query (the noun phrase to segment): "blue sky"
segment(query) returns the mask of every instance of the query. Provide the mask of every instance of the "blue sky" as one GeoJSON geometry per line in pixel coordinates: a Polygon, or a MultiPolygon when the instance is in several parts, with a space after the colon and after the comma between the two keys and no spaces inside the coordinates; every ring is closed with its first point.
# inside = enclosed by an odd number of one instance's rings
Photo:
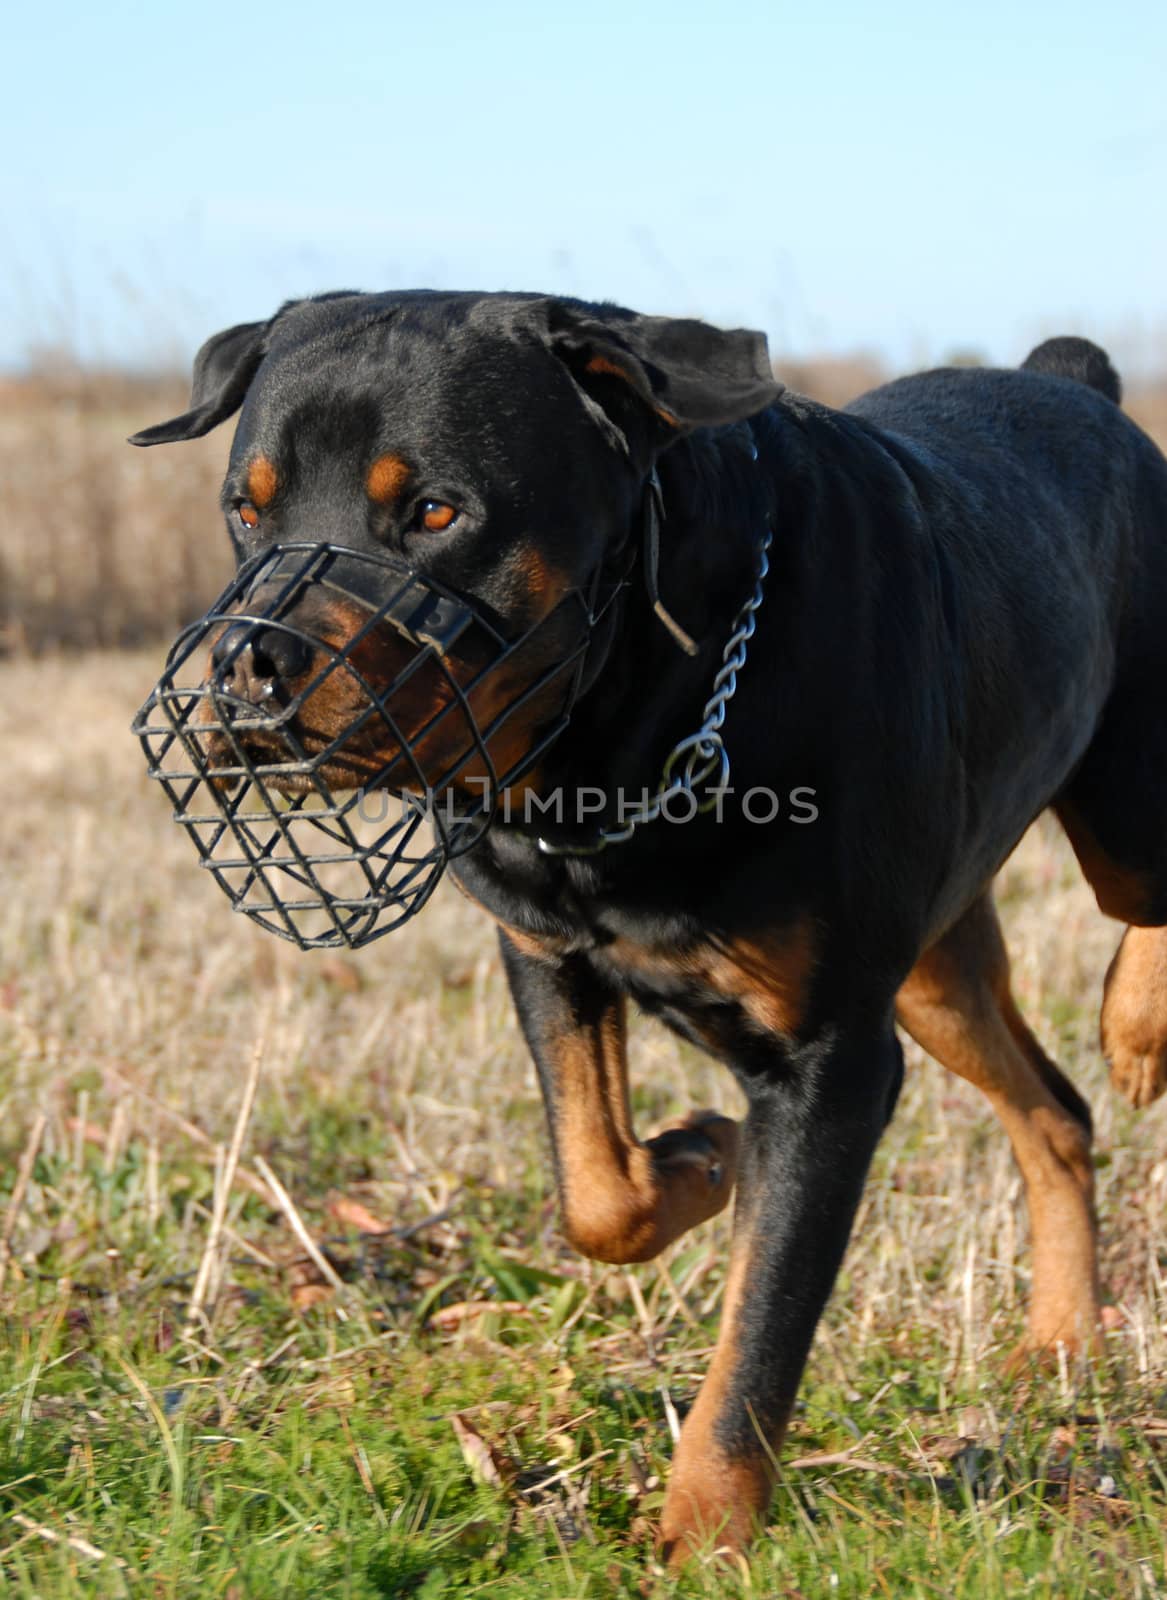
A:
{"type": "Polygon", "coordinates": [[[266,314],[289,295],[332,287],[431,286],[544,289],[765,328],[777,354],[870,350],[903,367],[971,348],[1006,363],[1050,331],[1080,330],[1111,341],[1125,364],[1167,366],[1167,6],[1134,0],[945,6],[934,0],[887,0],[884,5],[600,1],[580,10],[518,3],[218,3],[80,3],[8,6],[0,30],[0,201],[8,225],[0,258],[0,365],[18,365],[30,348],[64,343],[89,357],[137,362],[184,358],[208,331],[266,314]]]}

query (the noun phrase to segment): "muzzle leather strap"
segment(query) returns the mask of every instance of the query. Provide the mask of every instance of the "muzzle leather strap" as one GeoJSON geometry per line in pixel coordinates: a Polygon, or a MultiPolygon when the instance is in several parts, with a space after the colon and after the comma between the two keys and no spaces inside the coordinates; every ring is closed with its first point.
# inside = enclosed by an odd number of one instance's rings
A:
{"type": "MultiPolygon", "coordinates": [[[[414,573],[381,556],[373,566],[358,555],[347,555],[341,547],[323,547],[329,552],[311,581],[375,613],[413,643],[431,646],[444,656],[471,626],[485,627],[502,644],[502,637],[479,612],[451,593],[438,591],[414,573]],[[400,577],[400,585],[387,602],[377,593],[378,585],[383,592],[386,570],[400,577]]],[[[262,573],[264,583],[303,577],[303,562],[299,552],[283,557],[262,573]]]]}
{"type": "Polygon", "coordinates": [[[647,483],[644,528],[644,563],[646,587],[653,611],[677,644],[688,656],[695,657],[699,652],[699,645],[668,611],[660,598],[659,584],[660,527],[665,515],[663,493],[658,472],[655,465],[647,483]]]}
{"type": "Polygon", "coordinates": [[[471,627],[475,619],[468,607],[446,596],[425,594],[420,597],[407,595],[385,611],[384,617],[409,639],[432,647],[444,655],[467,629],[471,627]]]}

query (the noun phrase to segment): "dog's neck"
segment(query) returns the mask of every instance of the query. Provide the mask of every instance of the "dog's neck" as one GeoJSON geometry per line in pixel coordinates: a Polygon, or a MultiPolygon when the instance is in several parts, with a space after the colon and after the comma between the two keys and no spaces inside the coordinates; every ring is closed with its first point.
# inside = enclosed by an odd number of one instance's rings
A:
{"type": "MultiPolygon", "coordinates": [[[[748,591],[756,566],[758,548],[766,526],[772,526],[776,512],[771,481],[756,435],[764,432],[764,418],[756,423],[703,431],[680,441],[661,456],[658,465],[662,494],[658,587],[662,603],[699,647],[723,647],[726,630],[748,591]]],[[[651,584],[646,574],[634,598],[643,620],[645,602],[652,608],[651,584]]],[[[664,659],[674,656],[666,627],[664,659]]]]}
{"type": "MultiPolygon", "coordinates": [[[[697,731],[735,621],[757,578],[759,551],[767,528],[781,529],[775,486],[778,423],[767,413],[751,423],[701,432],[676,442],[658,461],[664,504],[655,584],[644,559],[634,560],[612,620],[610,639],[599,641],[605,654],[594,678],[576,706],[572,720],[542,768],[539,787],[589,785],[638,794],[658,787],[664,761],[677,741],[697,731]],[[656,597],[698,648],[691,656],[653,609],[656,597]]],[[[778,602],[769,594],[765,603],[775,610],[778,602]]]]}

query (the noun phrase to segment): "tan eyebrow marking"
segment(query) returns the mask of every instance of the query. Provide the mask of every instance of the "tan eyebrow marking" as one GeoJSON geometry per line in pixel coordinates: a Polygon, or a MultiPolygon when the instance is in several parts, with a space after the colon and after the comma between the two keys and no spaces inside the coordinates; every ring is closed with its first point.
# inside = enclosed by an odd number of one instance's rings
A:
{"type": "Polygon", "coordinates": [[[367,471],[365,484],[368,497],[379,504],[388,504],[397,499],[411,476],[411,468],[400,456],[390,453],[381,456],[374,460],[367,471]]]}
{"type": "Polygon", "coordinates": [[[248,498],[256,506],[262,508],[268,505],[274,497],[278,486],[278,475],[274,465],[265,455],[259,455],[251,463],[248,470],[247,483],[248,498]]]}

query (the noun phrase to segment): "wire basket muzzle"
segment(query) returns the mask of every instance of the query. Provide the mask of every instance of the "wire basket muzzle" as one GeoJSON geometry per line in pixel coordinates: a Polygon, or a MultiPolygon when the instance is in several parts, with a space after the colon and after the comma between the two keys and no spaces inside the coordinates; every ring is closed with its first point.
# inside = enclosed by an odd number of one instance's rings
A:
{"type": "Polygon", "coordinates": [[[519,638],[509,640],[482,609],[432,581],[383,558],[329,545],[276,545],[245,567],[203,617],[179,634],[154,691],[133,721],[152,777],[162,786],[201,860],[237,911],[302,948],[360,947],[401,925],[425,905],[450,860],[475,847],[490,827],[502,790],[522,779],[566,723],[589,639],[589,608],[575,592],[519,638]]]}

